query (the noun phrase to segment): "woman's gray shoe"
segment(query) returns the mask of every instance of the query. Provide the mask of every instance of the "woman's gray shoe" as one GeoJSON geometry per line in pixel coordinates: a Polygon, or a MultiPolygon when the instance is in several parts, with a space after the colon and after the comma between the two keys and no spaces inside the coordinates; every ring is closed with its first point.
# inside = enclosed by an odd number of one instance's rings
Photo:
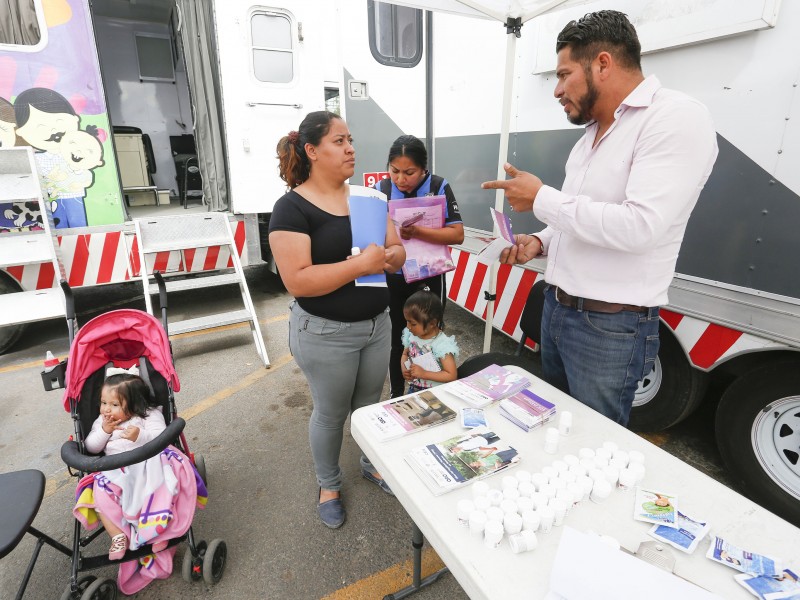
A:
{"type": "Polygon", "coordinates": [[[395,495],[386,481],[381,478],[378,478],[368,471],[362,469],[362,474],[364,478],[374,483],[380,487],[382,491],[392,496],[396,496],[395,495]]]}
{"type": "Polygon", "coordinates": [[[345,523],[346,513],[341,501],[341,497],[318,504],[318,511],[321,521],[328,527],[334,529],[341,527],[345,523]]]}

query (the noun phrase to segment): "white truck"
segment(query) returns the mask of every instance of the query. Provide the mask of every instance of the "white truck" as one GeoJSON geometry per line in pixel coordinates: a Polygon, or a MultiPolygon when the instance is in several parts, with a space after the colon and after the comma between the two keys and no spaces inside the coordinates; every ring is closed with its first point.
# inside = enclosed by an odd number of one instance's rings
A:
{"type": "MultiPolygon", "coordinates": [[[[582,131],[569,125],[553,98],[554,38],[568,20],[601,8],[616,8],[630,15],[642,39],[644,71],[657,74],[664,85],[695,95],[710,108],[717,128],[721,154],[690,221],[662,320],[662,346],[655,370],[640,386],[631,426],[644,432],[666,428],[688,416],[702,400],[710,373],[725,373],[730,379],[716,412],[717,443],[733,477],[751,497],[795,523],[800,523],[800,265],[793,230],[800,217],[800,99],[796,90],[800,73],[800,4],[775,0],[674,0],[544,1],[414,0],[391,4],[369,0],[277,0],[261,5],[248,0],[142,0],[126,5],[108,0],[35,0],[39,39],[0,44],[0,95],[12,109],[27,89],[50,88],[67,100],[69,108],[51,98],[50,108],[26,101],[40,113],[54,114],[102,143],[103,156],[83,197],[86,223],[55,230],[68,280],[77,286],[126,281],[137,274],[131,216],[144,208],[125,204],[125,189],[131,204],[145,202],[154,186],[152,212],[166,210],[156,200],[160,188],[188,198],[186,185],[176,186],[178,142],[193,133],[206,210],[231,212],[245,265],[267,257],[265,229],[273,203],[284,191],[276,170],[275,144],[309,112],[327,107],[342,112],[356,140],[356,182],[368,184],[383,176],[388,145],[403,132],[428,140],[433,170],[450,180],[467,227],[467,241],[454,250],[457,268],[448,278],[448,298],[484,319],[489,272],[473,258],[484,242],[494,195],[480,189],[480,182],[497,177],[498,149],[507,150],[509,161],[559,187],[566,156],[582,131]],[[147,185],[125,185],[126,146],[114,145],[113,126],[137,127],[150,136],[152,153],[147,185]]],[[[492,325],[514,338],[521,335],[517,321],[529,289],[545,268],[540,260],[525,266],[499,269],[492,325]]],[[[21,262],[0,270],[0,293],[55,285],[54,271],[21,262]]],[[[0,212],[11,216],[8,234],[34,224],[36,216],[18,203],[0,212]]],[[[513,214],[514,230],[532,232],[542,226],[530,215],[513,214]]],[[[9,347],[19,328],[0,328],[0,347],[9,347]]],[[[17,135],[2,143],[26,143],[24,123],[12,123],[17,135]]],[[[183,267],[180,254],[159,258],[167,269],[183,267]]],[[[120,142],[138,141],[136,130],[117,129],[120,142]]],[[[0,100],[0,128],[13,115],[0,100]]],[[[59,204],[59,182],[46,190],[59,204]]],[[[47,152],[33,133],[27,143],[47,152]]]]}

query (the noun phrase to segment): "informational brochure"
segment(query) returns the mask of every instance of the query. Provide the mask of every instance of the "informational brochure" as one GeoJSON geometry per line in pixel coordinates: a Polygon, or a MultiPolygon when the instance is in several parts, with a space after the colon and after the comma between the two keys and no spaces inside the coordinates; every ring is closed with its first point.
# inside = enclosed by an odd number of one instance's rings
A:
{"type": "Polygon", "coordinates": [[[499,409],[500,414],[511,421],[526,432],[533,428],[540,426],[551,419],[556,413],[556,408],[554,404],[544,399],[527,389],[523,390],[507,398],[500,400],[499,409]]]}
{"type": "Polygon", "coordinates": [[[491,365],[478,372],[466,377],[447,384],[443,389],[447,393],[463,400],[472,406],[478,408],[482,408],[492,403],[517,393],[529,386],[530,382],[526,377],[498,365],[491,365]]]}
{"type": "Polygon", "coordinates": [[[430,372],[439,372],[442,370],[438,361],[435,357],[432,352],[427,352],[425,353],[411,358],[412,363],[417,365],[423,369],[430,372]]]}
{"type": "MultiPolygon", "coordinates": [[[[382,193],[374,189],[361,186],[351,185],[348,201],[350,222],[352,237],[352,246],[363,250],[372,243],[381,246],[385,246],[387,226],[387,201],[382,193]]],[[[355,280],[355,286],[386,287],[386,277],[385,272],[361,276],[355,280]]]]}
{"type": "Polygon", "coordinates": [[[476,255],[476,259],[480,262],[486,264],[490,264],[498,261],[503,251],[516,243],[513,235],[511,221],[507,215],[494,209],[490,209],[491,216],[500,235],[492,240],[487,246],[476,255]]]}
{"type": "Polygon", "coordinates": [[[406,456],[406,460],[435,496],[504,470],[519,461],[520,457],[516,449],[503,443],[497,434],[487,428],[477,428],[438,443],[430,444],[413,450],[406,456]]]}
{"type": "Polygon", "coordinates": [[[774,576],[770,576],[746,574],[739,574],[734,577],[736,581],[755,596],[762,600],[800,600],[800,583],[796,571],[787,568],[774,576]]]}
{"type": "Polygon", "coordinates": [[[672,546],[681,551],[691,554],[696,548],[699,543],[708,533],[710,529],[710,524],[690,517],[679,511],[678,510],[677,515],[676,527],[672,527],[661,525],[656,525],[648,531],[649,535],[672,546]]]}
{"type": "MultiPolygon", "coordinates": [[[[431,243],[417,238],[401,239],[406,252],[406,261],[402,269],[405,280],[409,283],[451,271],[456,268],[448,245],[431,243]]],[[[446,196],[427,196],[389,201],[389,215],[398,230],[398,236],[401,228],[414,225],[432,229],[440,229],[445,226],[446,196]]]]}
{"type": "Polygon", "coordinates": [[[677,527],[677,497],[673,495],[657,491],[641,488],[637,488],[634,509],[634,519],[666,526],[672,528],[677,527]]]}
{"type": "Polygon", "coordinates": [[[462,427],[470,429],[478,427],[484,427],[488,425],[485,415],[484,409],[464,407],[460,409],[461,421],[462,427]]]}
{"type": "Polygon", "coordinates": [[[456,412],[449,407],[431,390],[424,391],[372,405],[366,408],[369,420],[373,430],[381,441],[385,441],[452,421],[456,416],[456,412]]]}
{"type": "Polygon", "coordinates": [[[783,570],[783,566],[776,559],[739,548],[715,535],[706,555],[711,560],[730,567],[742,572],[757,575],[772,576],[779,575],[783,570]]]}

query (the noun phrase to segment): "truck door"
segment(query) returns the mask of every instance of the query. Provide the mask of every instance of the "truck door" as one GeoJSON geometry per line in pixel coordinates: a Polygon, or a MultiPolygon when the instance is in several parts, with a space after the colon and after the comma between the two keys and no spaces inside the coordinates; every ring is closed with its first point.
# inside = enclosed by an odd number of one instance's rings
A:
{"type": "Polygon", "coordinates": [[[274,203],[285,191],[285,186],[277,174],[276,146],[279,139],[296,128],[308,112],[325,109],[322,58],[325,52],[322,35],[322,0],[295,0],[291,2],[254,4],[249,0],[228,0],[215,2],[222,102],[229,171],[229,185],[232,210],[237,213],[270,213],[274,203]]]}

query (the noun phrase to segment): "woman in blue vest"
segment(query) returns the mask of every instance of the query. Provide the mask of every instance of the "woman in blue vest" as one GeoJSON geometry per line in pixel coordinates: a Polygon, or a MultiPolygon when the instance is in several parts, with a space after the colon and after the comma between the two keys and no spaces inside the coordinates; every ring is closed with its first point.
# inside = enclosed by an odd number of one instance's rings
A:
{"type": "MultiPolygon", "coordinates": [[[[379,182],[375,187],[384,193],[391,200],[441,195],[446,196],[445,226],[439,230],[415,225],[399,228],[402,239],[414,238],[444,245],[458,244],[464,241],[464,229],[456,200],[448,181],[427,171],[428,154],[423,142],[413,135],[403,135],[396,139],[390,149],[387,163],[390,177],[379,182]]],[[[400,363],[403,350],[401,336],[406,324],[403,309],[405,302],[413,293],[426,287],[438,296],[444,305],[446,298],[445,275],[438,275],[406,284],[402,271],[393,274],[387,273],[387,281],[390,294],[390,315],[392,327],[392,340],[389,370],[392,398],[405,394],[405,384],[400,363]]]]}

